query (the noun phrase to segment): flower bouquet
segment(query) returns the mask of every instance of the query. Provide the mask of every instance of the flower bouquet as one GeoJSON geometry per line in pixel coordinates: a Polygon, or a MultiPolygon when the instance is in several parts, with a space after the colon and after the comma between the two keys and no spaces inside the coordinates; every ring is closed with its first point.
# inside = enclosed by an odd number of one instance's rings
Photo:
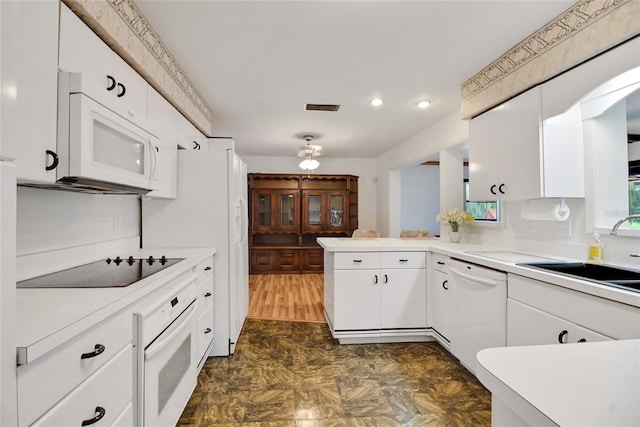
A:
{"type": "Polygon", "coordinates": [[[454,208],[445,213],[441,213],[436,216],[436,220],[439,222],[447,222],[450,227],[452,232],[459,232],[460,225],[466,223],[473,222],[475,219],[471,214],[465,211],[460,211],[456,208],[454,208]]]}

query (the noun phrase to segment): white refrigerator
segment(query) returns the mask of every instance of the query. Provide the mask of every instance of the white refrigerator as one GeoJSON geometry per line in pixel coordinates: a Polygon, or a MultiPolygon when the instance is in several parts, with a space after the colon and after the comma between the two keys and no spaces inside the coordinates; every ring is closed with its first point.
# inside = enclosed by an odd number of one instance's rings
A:
{"type": "Polygon", "coordinates": [[[142,201],[142,247],[149,248],[212,247],[216,249],[214,272],[215,281],[214,302],[214,345],[210,356],[225,356],[233,353],[248,310],[248,244],[247,179],[246,166],[235,152],[233,140],[228,138],[209,138],[207,147],[200,150],[178,150],[178,177],[177,198],[173,200],[154,199],[142,201]]]}

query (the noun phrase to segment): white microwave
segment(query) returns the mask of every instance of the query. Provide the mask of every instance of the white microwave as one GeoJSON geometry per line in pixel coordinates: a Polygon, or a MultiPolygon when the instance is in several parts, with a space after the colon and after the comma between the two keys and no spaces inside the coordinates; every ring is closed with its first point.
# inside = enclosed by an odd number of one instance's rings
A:
{"type": "Polygon", "coordinates": [[[82,75],[78,73],[60,72],[58,86],[58,124],[57,151],[52,168],[56,168],[57,174],[56,186],[67,189],[95,193],[144,194],[159,187],[159,158],[161,151],[157,138],[142,128],[139,123],[135,123],[96,101],[88,94],[83,92],[82,75]]]}

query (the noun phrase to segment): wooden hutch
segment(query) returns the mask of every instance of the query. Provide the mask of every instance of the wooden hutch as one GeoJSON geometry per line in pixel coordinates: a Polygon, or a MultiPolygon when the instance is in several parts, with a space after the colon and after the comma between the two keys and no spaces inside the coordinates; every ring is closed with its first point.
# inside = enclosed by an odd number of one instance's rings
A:
{"type": "Polygon", "coordinates": [[[250,274],[273,273],[323,273],[324,250],[316,243],[316,237],[331,236],[340,236],[349,237],[358,226],[358,177],[349,175],[320,175],[272,174],[248,173],[250,227],[249,232],[250,274]]]}

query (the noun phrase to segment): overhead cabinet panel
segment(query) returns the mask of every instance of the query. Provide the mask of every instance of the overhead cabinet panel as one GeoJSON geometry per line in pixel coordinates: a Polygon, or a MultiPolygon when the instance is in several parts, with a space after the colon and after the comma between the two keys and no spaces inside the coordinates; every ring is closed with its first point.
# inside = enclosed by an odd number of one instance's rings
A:
{"type": "Polygon", "coordinates": [[[550,197],[584,197],[584,166],[582,140],[575,135],[580,130],[581,122],[575,114],[554,118],[548,122],[541,120],[542,87],[538,86],[471,120],[469,127],[469,180],[470,200],[476,201],[499,200],[515,200],[550,197]]]}

